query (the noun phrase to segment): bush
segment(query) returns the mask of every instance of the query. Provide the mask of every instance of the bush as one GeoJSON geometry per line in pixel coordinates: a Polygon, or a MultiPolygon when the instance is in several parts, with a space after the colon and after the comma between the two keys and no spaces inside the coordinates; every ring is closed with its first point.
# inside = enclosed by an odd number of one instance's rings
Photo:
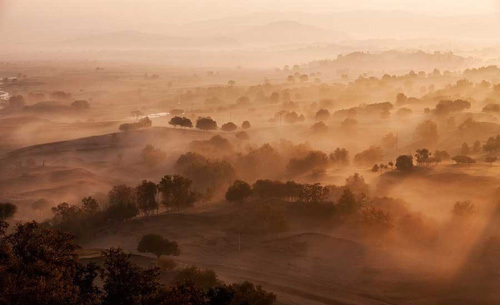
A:
{"type": "Polygon", "coordinates": [[[177,242],[168,240],[157,234],[147,234],[142,237],[138,245],[137,250],[142,253],[151,253],[157,256],[158,259],[162,255],[170,255],[179,256],[180,252],[177,242]]]}

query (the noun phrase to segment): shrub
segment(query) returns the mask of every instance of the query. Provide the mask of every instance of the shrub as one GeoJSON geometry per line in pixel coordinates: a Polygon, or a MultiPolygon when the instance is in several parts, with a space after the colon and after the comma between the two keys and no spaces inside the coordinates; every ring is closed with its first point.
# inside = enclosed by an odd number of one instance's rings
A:
{"type": "Polygon", "coordinates": [[[151,253],[157,256],[158,259],[162,255],[170,255],[179,256],[180,252],[177,242],[168,240],[157,234],[147,234],[142,237],[138,245],[137,250],[142,253],[151,253]]]}

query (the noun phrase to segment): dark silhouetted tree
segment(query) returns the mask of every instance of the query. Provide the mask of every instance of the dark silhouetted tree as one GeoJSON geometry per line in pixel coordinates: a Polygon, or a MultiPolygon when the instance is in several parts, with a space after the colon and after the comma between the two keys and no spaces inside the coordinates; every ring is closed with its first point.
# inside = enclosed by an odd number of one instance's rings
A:
{"type": "Polygon", "coordinates": [[[396,165],[395,165],[397,169],[403,172],[407,172],[412,170],[413,168],[413,157],[410,155],[401,155],[397,157],[396,161],[396,165]]]}
{"type": "Polygon", "coordinates": [[[192,206],[196,201],[200,195],[193,191],[191,186],[192,182],[191,180],[177,175],[169,176],[171,175],[167,175],[163,177],[158,185],[158,189],[161,194],[162,198],[162,204],[169,208],[184,208],[192,206]]]}
{"type": "Polygon", "coordinates": [[[237,125],[232,122],[227,122],[229,123],[226,123],[221,126],[221,130],[228,132],[231,132],[237,129],[237,125]]]}
{"type": "Polygon", "coordinates": [[[251,186],[247,183],[243,181],[239,180],[235,180],[233,184],[230,186],[226,192],[225,197],[227,201],[233,202],[238,201],[236,202],[241,202],[246,198],[252,195],[252,191],[251,186]]]}
{"type": "MultiPolygon", "coordinates": [[[[143,270],[130,261],[130,255],[125,253],[120,249],[113,248],[104,252],[105,256],[103,270],[100,275],[103,279],[103,287],[104,293],[102,301],[102,305],[115,305],[120,304],[127,305],[154,304],[158,293],[161,287],[158,281],[160,273],[158,268],[149,269],[143,270]]],[[[161,304],[160,302],[155,304],[161,304]]]]}
{"type": "Polygon", "coordinates": [[[17,206],[11,203],[0,203],[0,221],[3,221],[9,219],[13,217],[17,210],[17,206]]]}
{"type": "Polygon", "coordinates": [[[191,120],[185,117],[174,116],[169,122],[170,125],[177,126],[192,128],[193,126],[191,120]]]}
{"type": "Polygon", "coordinates": [[[357,212],[362,207],[362,203],[356,199],[353,192],[348,188],[345,188],[342,194],[337,203],[337,207],[338,209],[342,214],[351,215],[357,212]]]}
{"type": "Polygon", "coordinates": [[[211,130],[216,130],[217,128],[217,123],[209,117],[200,117],[196,122],[196,128],[202,130],[206,131],[211,130]]]}
{"type": "Polygon", "coordinates": [[[108,195],[109,199],[109,205],[107,208],[107,215],[108,219],[116,221],[121,221],[135,217],[138,213],[138,209],[136,205],[134,193],[133,189],[125,185],[117,185],[112,188],[108,195]]]}
{"type": "Polygon", "coordinates": [[[159,205],[156,199],[157,190],[157,186],[154,182],[143,180],[136,188],[136,198],[138,207],[144,214],[148,214],[158,209],[159,205]]]}

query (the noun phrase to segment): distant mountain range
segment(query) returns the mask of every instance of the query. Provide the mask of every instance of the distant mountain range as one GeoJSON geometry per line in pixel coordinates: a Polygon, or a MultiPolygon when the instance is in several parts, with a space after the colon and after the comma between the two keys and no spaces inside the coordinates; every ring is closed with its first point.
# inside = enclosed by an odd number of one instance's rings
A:
{"type": "Polygon", "coordinates": [[[294,21],[276,21],[261,25],[253,26],[237,26],[232,28],[228,28],[225,32],[213,30],[195,32],[191,30],[181,31],[184,35],[173,36],[173,35],[156,34],[131,30],[111,32],[99,34],[88,35],[65,41],[63,44],[67,46],[84,47],[109,47],[180,48],[213,47],[224,48],[231,47],[235,48],[245,46],[270,46],[288,44],[301,44],[321,42],[331,42],[348,39],[347,35],[338,31],[326,30],[322,28],[307,25],[294,21]]]}

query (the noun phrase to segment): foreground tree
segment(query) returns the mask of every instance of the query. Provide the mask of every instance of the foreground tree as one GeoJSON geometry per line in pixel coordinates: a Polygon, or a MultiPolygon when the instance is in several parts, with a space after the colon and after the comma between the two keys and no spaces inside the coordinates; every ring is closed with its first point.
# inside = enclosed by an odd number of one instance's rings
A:
{"type": "Polygon", "coordinates": [[[154,301],[156,299],[161,286],[158,281],[160,271],[156,268],[143,270],[130,261],[130,254],[126,254],[120,249],[113,248],[104,252],[105,256],[104,267],[100,275],[104,279],[103,286],[104,293],[102,299],[102,305],[114,305],[119,304],[130,305],[155,304],[154,301]]]}
{"type": "Polygon", "coordinates": [[[138,245],[137,250],[142,253],[151,253],[157,256],[158,260],[161,255],[170,255],[179,256],[180,252],[177,242],[168,240],[157,234],[147,234],[142,237],[138,245]]]}
{"type": "Polygon", "coordinates": [[[248,121],[244,121],[242,124],[242,129],[249,129],[251,126],[250,122],[248,121]]]}
{"type": "MultiPolygon", "coordinates": [[[[84,278],[92,282],[97,275],[94,266],[85,267],[78,264],[77,257],[74,252],[78,247],[71,234],[40,228],[34,221],[16,226],[12,234],[5,236],[4,232],[0,232],[0,304],[19,305],[29,304],[33,305],[52,304],[56,305],[73,304],[94,304],[98,297],[95,286],[86,286],[84,278]]],[[[0,223],[0,227],[5,228],[5,225],[0,223]]]]}
{"type": "Polygon", "coordinates": [[[142,269],[130,260],[131,256],[120,249],[111,249],[103,252],[104,260],[103,266],[99,267],[92,263],[84,264],[80,263],[75,252],[79,247],[71,234],[41,227],[34,222],[17,225],[10,234],[6,235],[7,223],[0,221],[0,305],[7,305],[158,305],[233,305],[237,304],[262,305],[272,305],[277,297],[248,282],[238,284],[226,285],[218,281],[216,285],[212,285],[215,274],[210,274],[208,291],[190,282],[180,283],[167,287],[159,282],[160,268],[142,269]]]}

